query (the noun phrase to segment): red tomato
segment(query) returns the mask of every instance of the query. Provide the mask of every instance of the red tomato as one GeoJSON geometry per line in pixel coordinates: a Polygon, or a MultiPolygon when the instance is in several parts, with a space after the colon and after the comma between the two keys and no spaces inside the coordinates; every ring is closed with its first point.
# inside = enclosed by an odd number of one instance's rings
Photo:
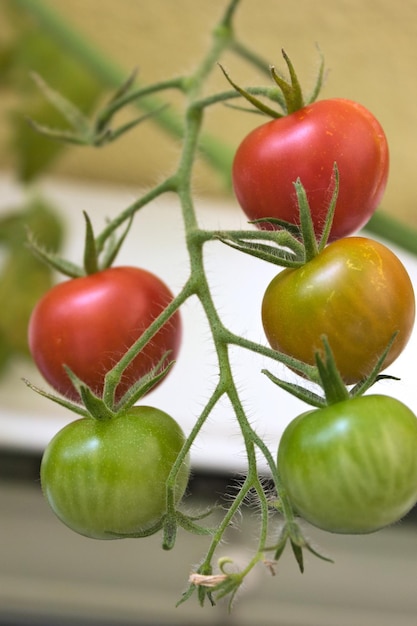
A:
{"type": "MultiPolygon", "coordinates": [[[[79,396],[63,368],[65,364],[98,395],[102,393],[105,374],[111,369],[127,350],[142,334],[173,298],[172,293],[160,279],[148,271],[133,267],[115,267],[83,277],[72,279],[54,286],[38,303],[32,313],[29,325],[29,346],[34,360],[41,373],[54,389],[70,399],[79,401],[79,396]]],[[[117,390],[116,399],[120,398],[130,385],[156,365],[166,351],[171,350],[170,360],[177,356],[181,335],[181,323],[178,311],[160,330],[126,369],[117,390]]]]}
{"type": "MultiPolygon", "coordinates": [[[[374,116],[360,104],[344,99],[330,99],[316,102],[282,118],[276,119],[258,127],[246,136],[236,152],[233,167],[233,185],[238,202],[250,220],[273,217],[295,224],[299,223],[298,205],[293,184],[299,177],[307,193],[316,233],[320,235],[330,198],[330,185],[335,161],[339,170],[339,192],[330,240],[344,237],[358,230],[368,221],[380,202],[386,186],[389,166],[389,157],[387,139],[381,126],[374,116]]],[[[273,228],[264,224],[262,228],[273,228]]]]}

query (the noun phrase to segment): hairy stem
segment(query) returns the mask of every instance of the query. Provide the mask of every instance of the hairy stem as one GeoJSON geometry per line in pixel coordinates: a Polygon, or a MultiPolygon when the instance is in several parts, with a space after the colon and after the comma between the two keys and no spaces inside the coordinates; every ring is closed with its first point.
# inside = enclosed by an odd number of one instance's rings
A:
{"type": "MultiPolygon", "coordinates": [[[[186,99],[185,111],[182,118],[165,109],[154,119],[182,139],[182,147],[177,167],[173,174],[139,198],[108,224],[94,240],[96,251],[101,252],[108,239],[124,222],[128,222],[138,211],[163,194],[170,192],[178,196],[185,233],[185,239],[189,260],[189,275],[184,287],[106,376],[103,397],[105,406],[115,408],[115,391],[126,368],[158,331],[190,297],[197,297],[202,307],[209,326],[218,363],[219,379],[215,388],[188,436],[172,468],[166,484],[166,496],[167,510],[164,525],[163,548],[170,549],[174,545],[179,516],[176,510],[175,487],[179,471],[183,464],[203,426],[220,400],[226,398],[229,402],[243,438],[247,459],[247,474],[231,505],[214,531],[208,551],[200,569],[204,573],[211,573],[213,557],[227,529],[251,492],[256,494],[260,507],[260,531],[255,555],[237,579],[238,583],[263,557],[268,534],[271,504],[258,473],[258,453],[262,454],[268,466],[277,491],[280,507],[289,528],[295,527],[293,512],[280,480],[276,463],[268,447],[250,424],[235,383],[230,353],[231,346],[237,346],[280,362],[300,372],[311,381],[317,381],[317,370],[268,348],[238,336],[225,327],[216,308],[205,271],[203,249],[205,243],[219,238],[219,233],[200,229],[192,191],[194,166],[198,152],[202,151],[217,169],[230,175],[230,152],[224,150],[222,145],[203,133],[204,116],[207,108],[216,103],[236,97],[234,91],[202,98],[203,85],[224,51],[231,48],[256,64],[256,59],[234,41],[232,23],[234,14],[240,0],[230,0],[222,18],[214,29],[211,45],[205,56],[192,74],[148,87],[138,87],[115,100],[103,114],[100,124],[104,124],[120,108],[128,103],[153,110],[158,107],[154,94],[165,89],[179,89],[186,99]]],[[[99,75],[102,80],[113,86],[122,82],[120,71],[111,65],[72,30],[40,0],[16,0],[21,7],[31,13],[44,28],[99,75]]],[[[242,231],[242,237],[275,241],[273,233],[246,234],[242,231]]],[[[229,231],[229,236],[239,239],[241,231],[229,231]]],[[[262,90],[262,94],[274,98],[274,92],[262,90]]]]}

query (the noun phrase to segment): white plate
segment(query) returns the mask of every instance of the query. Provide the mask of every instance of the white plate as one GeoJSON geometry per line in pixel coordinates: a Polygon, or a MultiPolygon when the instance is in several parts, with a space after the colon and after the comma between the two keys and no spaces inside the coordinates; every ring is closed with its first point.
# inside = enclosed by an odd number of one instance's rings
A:
{"type": "MultiPolygon", "coordinates": [[[[186,433],[190,431],[217,381],[218,371],[208,328],[198,302],[190,299],[182,310],[184,333],[183,344],[177,363],[164,383],[146,397],[145,401],[165,410],[177,419],[186,433]]],[[[260,303],[266,286],[277,271],[276,267],[235,251],[219,243],[207,243],[205,251],[206,267],[214,299],[223,320],[233,331],[260,343],[265,341],[260,319],[260,303]]],[[[132,264],[144,267],[156,273],[177,293],[188,276],[188,260],[183,240],[181,212],[175,197],[165,196],[146,208],[138,215],[118,259],[118,264],[132,264]]],[[[47,387],[34,368],[27,362],[17,362],[0,382],[0,446],[41,452],[52,436],[65,424],[74,418],[69,412],[39,396],[25,386],[21,378],[26,377],[39,386],[47,387]]],[[[266,440],[274,454],[282,431],[290,420],[306,408],[304,404],[275,387],[261,372],[262,367],[270,369],[278,376],[293,376],[282,367],[246,351],[233,349],[232,354],[239,391],[251,423],[266,440]]],[[[66,256],[77,263],[81,259],[84,229],[82,211],[86,209],[99,231],[107,218],[115,216],[134,201],[138,194],[134,190],[48,180],[42,186],[45,193],[59,207],[68,228],[66,256]]],[[[223,472],[245,471],[246,463],[243,440],[230,406],[222,402],[213,412],[192,449],[193,467],[223,472]]],[[[388,372],[400,377],[400,382],[382,381],[372,389],[399,398],[417,413],[417,397],[415,391],[414,357],[417,352],[417,331],[415,331],[406,349],[388,372]]],[[[203,200],[196,203],[201,227],[219,229],[246,228],[245,218],[233,203],[203,200]]],[[[0,211],[22,200],[22,190],[7,177],[0,178],[1,198],[0,211]]],[[[388,244],[400,257],[410,274],[413,283],[417,286],[417,257],[388,244]]],[[[261,472],[267,468],[261,458],[258,464],[261,472]]]]}

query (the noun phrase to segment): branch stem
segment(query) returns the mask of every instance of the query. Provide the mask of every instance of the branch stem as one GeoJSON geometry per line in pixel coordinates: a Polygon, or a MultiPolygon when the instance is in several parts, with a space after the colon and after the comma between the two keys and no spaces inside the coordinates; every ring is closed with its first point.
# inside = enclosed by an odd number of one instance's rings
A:
{"type": "MultiPolygon", "coordinates": [[[[268,534],[271,505],[259,474],[258,453],[264,457],[272,477],[279,502],[279,510],[283,513],[290,535],[298,532],[291,507],[280,479],[276,463],[267,446],[249,422],[235,382],[230,354],[231,346],[237,346],[282,363],[301,373],[310,381],[317,382],[317,369],[290,358],[271,349],[241,337],[228,330],[223,323],[214,302],[205,269],[203,250],[205,242],[219,239],[219,232],[200,229],[193,197],[193,174],[197,153],[201,150],[216,168],[229,176],[231,161],[229,150],[203,133],[204,116],[208,106],[237,96],[230,92],[202,98],[205,82],[225,50],[233,48],[246,58],[250,53],[235,43],[231,22],[240,0],[230,0],[223,16],[213,31],[212,41],[207,53],[193,73],[188,76],[159,83],[149,87],[138,87],[109,104],[98,124],[104,124],[121,106],[132,103],[146,110],[159,108],[153,94],[168,89],[179,89],[186,99],[185,111],[182,118],[165,108],[154,119],[174,134],[182,137],[182,147],[176,170],[167,178],[140,197],[108,224],[94,240],[95,251],[101,252],[109,237],[124,223],[131,220],[140,209],[165,193],[175,193],[179,199],[190,266],[188,279],[181,290],[106,376],[102,400],[109,409],[119,409],[115,404],[115,393],[123,372],[144,347],[190,297],[196,297],[200,302],[208,323],[218,363],[219,378],[214,390],[188,436],[172,468],[166,484],[166,496],[167,510],[164,525],[163,548],[170,549],[174,544],[179,517],[176,510],[175,489],[178,474],[198,435],[217,404],[224,398],[229,401],[243,438],[247,459],[247,472],[239,491],[215,530],[205,558],[200,569],[205,574],[211,574],[213,557],[223,538],[226,530],[242,507],[250,492],[256,493],[260,506],[260,531],[256,552],[246,567],[236,578],[236,584],[240,584],[245,576],[263,557],[268,534]]],[[[111,86],[120,85],[122,73],[79,36],[40,0],[16,0],[20,7],[30,13],[46,31],[86,64],[105,82],[111,86]]],[[[244,231],[241,236],[249,239],[274,240],[275,233],[244,231]]],[[[229,235],[239,238],[240,231],[229,231],[229,235]]],[[[274,92],[264,91],[263,95],[274,97],[274,92]]],[[[257,63],[256,57],[250,56],[249,61],[257,63]]]]}

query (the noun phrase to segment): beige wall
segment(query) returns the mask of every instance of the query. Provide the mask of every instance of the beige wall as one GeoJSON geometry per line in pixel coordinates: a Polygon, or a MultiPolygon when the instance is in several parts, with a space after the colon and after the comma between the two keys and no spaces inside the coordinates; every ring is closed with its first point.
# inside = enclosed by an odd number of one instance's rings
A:
{"type": "MultiPolygon", "coordinates": [[[[273,0],[242,0],[236,18],[236,31],[244,41],[272,63],[281,66],[280,49],[284,47],[298,68],[302,79],[310,86],[317,64],[316,42],[324,53],[329,71],[323,97],[341,96],[358,100],[374,112],[386,130],[391,148],[391,175],[383,207],[395,215],[400,214],[417,226],[416,186],[417,148],[417,0],[296,0],[292,3],[273,0]]],[[[191,68],[206,48],[210,29],[224,9],[227,0],[118,0],[48,0],[62,14],[127,72],[138,65],[142,82],[148,82],[185,72],[191,68]]],[[[99,178],[138,184],[149,184],[161,177],[173,163],[177,154],[177,145],[150,124],[137,130],[118,144],[99,151],[91,149],[73,149],[61,159],[55,171],[73,176],[99,178]]],[[[259,122],[259,118],[219,107],[207,119],[207,128],[235,146],[247,130],[259,122]]],[[[234,56],[228,56],[222,61],[240,84],[260,84],[260,79],[256,72],[234,56]]],[[[6,117],[3,113],[0,131],[0,167],[6,167],[8,162],[6,117]]],[[[198,183],[201,192],[219,192],[218,181],[203,168],[198,183]]],[[[222,89],[225,81],[218,71],[210,87],[222,89]]]]}

